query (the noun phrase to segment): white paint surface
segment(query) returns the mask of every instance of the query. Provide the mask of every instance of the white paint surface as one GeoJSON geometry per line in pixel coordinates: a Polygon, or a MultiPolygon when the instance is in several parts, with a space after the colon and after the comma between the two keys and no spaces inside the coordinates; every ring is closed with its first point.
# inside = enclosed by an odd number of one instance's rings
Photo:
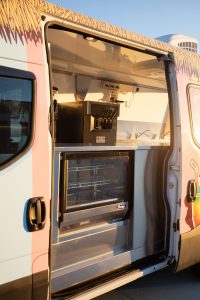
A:
{"type": "MultiPolygon", "coordinates": [[[[0,284],[1,284],[27,276],[32,274],[32,233],[28,232],[24,226],[25,210],[26,201],[32,197],[32,151],[30,150],[16,162],[0,172],[0,218],[1,222],[0,231],[1,240],[0,253],[0,284]]],[[[27,71],[27,64],[25,63],[27,59],[26,48],[18,39],[17,43],[12,38],[11,42],[1,38],[0,41],[0,65],[27,71]]]]}

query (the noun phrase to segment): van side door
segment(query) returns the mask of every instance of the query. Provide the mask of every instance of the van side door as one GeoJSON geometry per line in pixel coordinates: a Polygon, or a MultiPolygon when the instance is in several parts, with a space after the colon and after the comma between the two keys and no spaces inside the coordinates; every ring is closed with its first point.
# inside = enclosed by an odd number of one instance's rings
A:
{"type": "Polygon", "coordinates": [[[181,103],[180,108],[182,123],[181,129],[182,147],[182,187],[180,204],[181,208],[180,215],[180,220],[177,220],[177,230],[180,230],[179,259],[177,267],[177,271],[193,265],[200,262],[200,183],[200,118],[199,114],[200,108],[200,87],[199,83],[190,83],[186,75],[179,73],[177,78],[178,80],[178,86],[180,101],[181,103]]]}
{"type": "Polygon", "coordinates": [[[50,157],[51,147],[48,129],[48,113],[47,98],[45,95],[45,84],[43,67],[39,65],[30,64],[26,62],[20,62],[2,58],[0,61],[0,218],[1,222],[0,231],[1,240],[0,255],[0,299],[47,299],[48,279],[49,226],[50,178],[50,157]]]}

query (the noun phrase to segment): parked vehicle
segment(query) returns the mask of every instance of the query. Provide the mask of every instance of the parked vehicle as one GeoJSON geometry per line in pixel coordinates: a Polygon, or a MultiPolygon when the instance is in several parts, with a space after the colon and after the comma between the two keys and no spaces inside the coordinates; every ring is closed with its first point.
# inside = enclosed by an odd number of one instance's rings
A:
{"type": "Polygon", "coordinates": [[[0,299],[42,299],[90,299],[172,264],[176,272],[200,262],[200,186],[199,182],[200,150],[200,124],[199,120],[200,102],[200,57],[196,54],[107,24],[40,0],[5,0],[0,3],[0,211],[1,228],[0,267],[0,299]]]}

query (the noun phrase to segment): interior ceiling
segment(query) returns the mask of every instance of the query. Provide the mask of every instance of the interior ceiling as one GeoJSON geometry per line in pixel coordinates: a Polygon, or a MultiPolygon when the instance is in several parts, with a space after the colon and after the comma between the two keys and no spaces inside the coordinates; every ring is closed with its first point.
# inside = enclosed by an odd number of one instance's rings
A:
{"type": "Polygon", "coordinates": [[[48,40],[51,44],[52,63],[55,65],[62,65],[62,68],[78,74],[85,74],[93,76],[113,78],[115,80],[122,80],[129,81],[136,84],[148,85],[166,89],[166,84],[164,66],[163,62],[159,62],[155,56],[112,44],[99,40],[92,42],[87,41],[83,36],[71,32],[53,29],[48,29],[48,40]]]}

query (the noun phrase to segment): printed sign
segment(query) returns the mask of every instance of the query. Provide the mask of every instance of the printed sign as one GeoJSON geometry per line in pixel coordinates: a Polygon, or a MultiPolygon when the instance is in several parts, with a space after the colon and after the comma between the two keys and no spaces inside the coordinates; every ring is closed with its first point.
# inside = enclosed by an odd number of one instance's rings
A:
{"type": "Polygon", "coordinates": [[[96,143],[99,144],[105,144],[105,136],[96,136],[96,143]]]}

